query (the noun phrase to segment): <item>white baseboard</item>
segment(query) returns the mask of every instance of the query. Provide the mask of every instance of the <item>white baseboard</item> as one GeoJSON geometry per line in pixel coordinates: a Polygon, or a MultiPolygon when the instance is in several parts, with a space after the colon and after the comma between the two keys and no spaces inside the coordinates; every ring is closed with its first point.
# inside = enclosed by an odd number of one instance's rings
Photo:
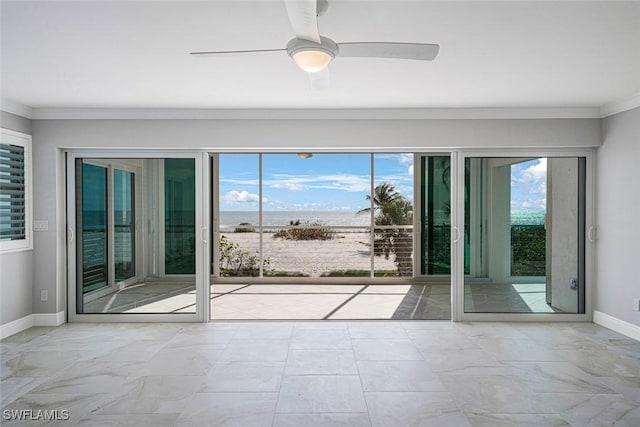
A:
{"type": "Polygon", "coordinates": [[[38,313],[25,316],[24,317],[8,323],[0,325],[0,340],[18,333],[35,326],[58,326],[66,322],[65,312],[62,311],[57,313],[38,313]]]}
{"type": "Polygon", "coordinates": [[[593,316],[593,322],[599,325],[617,332],[636,340],[640,341],[640,326],[628,322],[598,311],[594,311],[593,316]]]}
{"type": "Polygon", "coordinates": [[[34,324],[33,315],[28,315],[19,319],[0,325],[0,339],[3,339],[27,329],[31,328],[34,324]]]}
{"type": "Polygon", "coordinates": [[[61,311],[57,313],[33,313],[33,326],[58,326],[66,322],[65,311],[61,311]]]}

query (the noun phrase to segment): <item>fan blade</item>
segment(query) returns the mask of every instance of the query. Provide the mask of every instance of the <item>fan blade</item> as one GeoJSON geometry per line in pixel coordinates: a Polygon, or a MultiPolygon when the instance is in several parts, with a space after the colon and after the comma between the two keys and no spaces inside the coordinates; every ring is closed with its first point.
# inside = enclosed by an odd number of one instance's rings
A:
{"type": "Polygon", "coordinates": [[[330,87],[330,75],[329,68],[327,67],[322,70],[318,72],[312,72],[308,73],[311,90],[315,91],[319,91],[327,89],[330,87]]]}
{"type": "Polygon", "coordinates": [[[285,0],[285,4],[291,25],[297,38],[314,42],[320,44],[321,42],[318,28],[317,15],[317,0],[285,0]]]}
{"type": "Polygon", "coordinates": [[[277,52],[286,51],[286,49],[262,49],[260,50],[244,50],[222,51],[205,51],[191,52],[190,55],[197,57],[211,56],[215,55],[230,54],[239,54],[254,53],[277,52]]]}
{"type": "Polygon", "coordinates": [[[338,43],[338,57],[367,57],[390,58],[420,60],[432,60],[437,56],[439,49],[439,45],[435,44],[409,43],[379,42],[356,42],[352,43],[338,43]]]}

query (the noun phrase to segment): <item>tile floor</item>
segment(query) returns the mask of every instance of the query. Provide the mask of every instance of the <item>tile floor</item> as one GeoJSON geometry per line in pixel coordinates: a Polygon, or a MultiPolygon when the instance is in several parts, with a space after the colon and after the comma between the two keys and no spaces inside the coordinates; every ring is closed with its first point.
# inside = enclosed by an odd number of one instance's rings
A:
{"type": "MultiPolygon", "coordinates": [[[[211,318],[215,320],[259,319],[282,320],[343,319],[446,320],[451,319],[450,284],[436,283],[383,285],[293,284],[217,284],[210,285],[211,318]]],[[[86,303],[84,307],[85,313],[194,313],[196,297],[195,285],[185,283],[150,282],[132,286],[86,303]]],[[[545,301],[545,284],[516,284],[466,283],[465,288],[465,312],[551,312],[555,311],[545,301]]]]}
{"type": "Polygon", "coordinates": [[[449,284],[383,285],[318,285],[312,284],[298,285],[294,284],[258,285],[236,284],[213,284],[211,288],[211,318],[215,320],[228,319],[268,319],[272,320],[311,319],[347,319],[446,320],[451,319],[450,288],[449,284]]]}
{"type": "Polygon", "coordinates": [[[69,324],[56,328],[33,328],[1,341],[1,383],[3,416],[13,410],[68,410],[70,419],[62,423],[3,421],[3,425],[128,426],[435,426],[640,426],[640,343],[590,323],[458,323],[426,321],[361,321],[253,322],[249,321],[200,324],[69,324]]]}

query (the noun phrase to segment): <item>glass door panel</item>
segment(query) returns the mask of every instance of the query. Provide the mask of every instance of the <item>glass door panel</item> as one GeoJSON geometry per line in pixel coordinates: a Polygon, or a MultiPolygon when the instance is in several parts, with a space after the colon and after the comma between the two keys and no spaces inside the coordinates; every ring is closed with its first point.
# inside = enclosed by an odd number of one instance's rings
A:
{"type": "Polygon", "coordinates": [[[468,245],[465,238],[465,258],[475,267],[465,276],[464,311],[468,313],[584,313],[585,268],[584,261],[586,159],[581,157],[564,157],[542,158],[535,157],[511,158],[468,158],[470,171],[465,182],[465,194],[475,195],[471,204],[464,203],[469,220],[465,220],[465,236],[470,236],[468,245]]]}
{"type": "Polygon", "coordinates": [[[451,275],[451,247],[450,242],[451,210],[450,171],[450,156],[426,156],[421,158],[422,165],[421,170],[421,193],[422,201],[421,208],[422,228],[421,253],[422,257],[421,268],[421,275],[451,275]]]}
{"type": "Polygon", "coordinates": [[[114,169],[114,176],[114,245],[115,279],[118,282],[123,281],[134,277],[136,273],[135,246],[135,181],[134,173],[122,170],[114,169]]]}
{"type": "Polygon", "coordinates": [[[82,239],[81,243],[82,261],[82,293],[86,294],[108,286],[108,274],[107,261],[108,249],[107,228],[108,222],[107,199],[107,168],[85,163],[81,167],[81,221],[82,239]]]}
{"type": "Polygon", "coordinates": [[[68,207],[76,216],[70,223],[77,223],[77,244],[72,238],[69,243],[75,252],[75,267],[77,271],[73,284],[76,294],[76,314],[96,314],[123,315],[184,313],[195,314],[197,301],[196,294],[196,161],[192,158],[76,158],[72,184],[68,188],[75,191],[74,203],[68,207]],[[136,222],[145,225],[137,229],[136,222]]]}
{"type": "Polygon", "coordinates": [[[195,274],[196,263],[195,232],[195,219],[196,215],[195,208],[195,161],[191,159],[164,159],[164,197],[165,233],[165,274],[169,275],[180,274],[186,274],[191,275],[195,274]]]}
{"type": "MultiPolygon", "coordinates": [[[[260,226],[260,187],[259,180],[260,160],[258,154],[220,154],[219,159],[218,198],[219,208],[213,210],[218,216],[218,243],[218,261],[212,259],[212,272],[217,268],[221,277],[258,277],[261,273],[261,262],[260,249],[261,245],[260,226]]],[[[269,260],[264,260],[262,266],[269,270],[269,260]]],[[[213,257],[215,251],[211,251],[213,257]]]]}
{"type": "Polygon", "coordinates": [[[262,276],[327,278],[346,277],[371,277],[370,229],[370,202],[367,197],[371,187],[371,158],[369,154],[328,154],[291,153],[287,154],[262,154],[262,190],[263,258],[266,262],[262,276]]]}

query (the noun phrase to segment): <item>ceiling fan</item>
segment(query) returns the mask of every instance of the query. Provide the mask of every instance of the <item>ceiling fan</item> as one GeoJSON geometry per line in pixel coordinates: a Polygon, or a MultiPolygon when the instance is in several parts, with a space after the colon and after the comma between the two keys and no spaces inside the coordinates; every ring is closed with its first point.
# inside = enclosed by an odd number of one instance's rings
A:
{"type": "Polygon", "coordinates": [[[225,51],[208,51],[192,52],[191,56],[198,57],[231,54],[239,54],[269,52],[286,52],[301,69],[309,73],[317,73],[325,69],[332,59],[346,57],[368,57],[431,61],[437,56],[440,46],[436,44],[389,42],[355,42],[337,43],[329,38],[320,35],[318,27],[318,16],[322,16],[327,11],[328,5],[327,0],[284,0],[289,19],[295,34],[294,38],[289,41],[284,49],[239,50],[225,51]]]}

